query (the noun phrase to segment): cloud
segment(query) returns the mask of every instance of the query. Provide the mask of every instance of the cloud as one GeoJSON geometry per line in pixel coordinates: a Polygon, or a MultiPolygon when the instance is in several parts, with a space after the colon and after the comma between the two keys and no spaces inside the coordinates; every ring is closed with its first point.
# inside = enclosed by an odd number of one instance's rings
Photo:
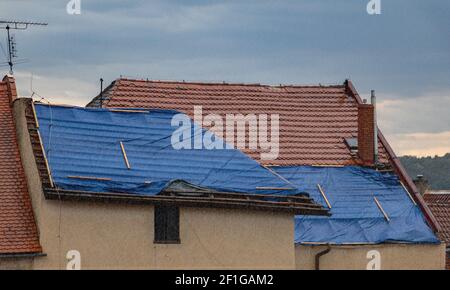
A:
{"type": "Polygon", "coordinates": [[[399,99],[392,98],[380,101],[378,105],[378,114],[379,126],[398,155],[411,155],[426,156],[443,155],[450,152],[450,132],[449,130],[450,118],[449,110],[450,106],[450,92],[442,92],[416,98],[406,99],[399,99]]]}
{"type": "Polygon", "coordinates": [[[439,133],[449,130],[450,120],[449,107],[450,109],[450,92],[431,93],[424,96],[413,98],[401,98],[389,96],[379,96],[378,113],[380,125],[386,134],[407,134],[427,132],[430,133],[439,133]]]}
{"type": "Polygon", "coordinates": [[[42,96],[48,102],[55,104],[66,104],[82,106],[86,104],[86,100],[90,100],[93,96],[92,94],[96,89],[98,93],[98,86],[88,82],[81,81],[74,79],[54,76],[50,77],[23,72],[15,74],[18,91],[18,95],[21,97],[30,97],[34,91],[34,99],[39,100],[42,96]]]}
{"type": "MultiPolygon", "coordinates": [[[[16,67],[19,89],[26,96],[31,72],[35,75],[34,84],[39,93],[55,102],[83,105],[99,92],[99,77],[105,78],[106,84],[122,75],[154,79],[195,80],[280,84],[342,83],[345,78],[351,78],[360,93],[364,95],[376,88],[379,98],[379,121],[381,127],[396,149],[396,142],[403,142],[412,134],[426,133],[439,135],[450,130],[449,104],[450,84],[448,80],[450,73],[450,19],[446,13],[450,8],[450,2],[438,0],[411,0],[383,1],[382,15],[370,17],[366,12],[367,1],[355,0],[342,1],[254,0],[136,0],[132,1],[110,0],[82,0],[82,15],[72,17],[66,13],[67,0],[0,0],[0,13],[13,19],[50,22],[47,28],[34,28],[16,33],[20,58],[31,60],[16,67]]],[[[415,145],[406,143],[398,147],[402,152],[415,145]]],[[[0,62],[5,60],[0,51],[0,62]]]]}
{"type": "Polygon", "coordinates": [[[436,155],[441,156],[446,154],[450,152],[450,130],[445,132],[437,133],[424,133],[402,134],[393,134],[389,136],[389,140],[392,145],[399,156],[407,155],[422,156],[420,157],[429,156],[434,156],[436,155]]]}

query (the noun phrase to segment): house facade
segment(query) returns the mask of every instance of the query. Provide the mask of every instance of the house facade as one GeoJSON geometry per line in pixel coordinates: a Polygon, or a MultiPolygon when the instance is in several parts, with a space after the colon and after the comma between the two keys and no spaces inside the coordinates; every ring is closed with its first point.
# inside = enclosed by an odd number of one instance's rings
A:
{"type": "MultiPolygon", "coordinates": [[[[4,160],[0,173],[4,189],[0,195],[0,268],[21,269],[443,269],[445,265],[445,245],[437,236],[441,228],[375,124],[375,107],[362,101],[350,82],[334,86],[276,86],[146,81],[120,79],[114,82],[85,108],[38,103],[26,98],[18,98],[13,77],[5,77],[0,85],[3,143],[0,159],[4,160]],[[183,113],[192,117],[194,106],[203,106],[203,114],[280,114],[280,145],[278,158],[266,161],[260,158],[262,148],[250,149],[208,150],[204,149],[174,150],[171,138],[175,129],[171,122],[174,116],[183,113]]],[[[207,133],[208,126],[194,122],[189,131],[207,133]]]]}
{"type": "MultiPolygon", "coordinates": [[[[58,106],[36,103],[26,98],[19,98],[13,93],[1,95],[11,122],[8,127],[11,140],[15,142],[16,168],[22,170],[21,181],[23,192],[9,192],[28,201],[31,228],[23,231],[31,236],[35,252],[22,254],[16,249],[10,256],[0,255],[0,267],[6,269],[290,269],[295,269],[294,214],[328,215],[328,211],[308,196],[288,184],[272,172],[237,150],[215,151],[174,151],[170,145],[170,137],[174,129],[169,123],[175,111],[161,110],[129,111],[58,106]]],[[[2,220],[11,229],[2,239],[14,239],[15,225],[2,220]]],[[[9,87],[14,87],[14,80],[10,77],[5,81],[9,87]]]]}
{"type": "Polygon", "coordinates": [[[128,108],[154,108],[179,110],[194,118],[194,109],[200,106],[204,115],[213,114],[223,115],[228,114],[279,114],[280,139],[279,157],[273,161],[260,158],[262,148],[253,149],[243,148],[243,152],[288,181],[291,185],[311,194],[314,199],[330,210],[331,217],[312,217],[297,215],[295,221],[296,269],[443,269],[445,261],[445,247],[435,234],[441,228],[376,124],[376,102],[369,103],[361,98],[350,80],[341,85],[324,86],[320,85],[312,86],[211,83],[200,83],[169,81],[118,79],[89,103],[87,107],[128,108]]]}

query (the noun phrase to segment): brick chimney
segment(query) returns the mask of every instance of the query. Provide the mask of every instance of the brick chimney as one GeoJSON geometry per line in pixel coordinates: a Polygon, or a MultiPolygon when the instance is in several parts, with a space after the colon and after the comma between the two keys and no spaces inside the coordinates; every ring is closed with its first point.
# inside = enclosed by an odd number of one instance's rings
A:
{"type": "Polygon", "coordinates": [[[368,166],[374,165],[375,161],[375,112],[374,105],[370,104],[359,104],[358,109],[358,154],[363,163],[368,166]]]}
{"type": "Polygon", "coordinates": [[[12,103],[16,98],[17,100],[17,91],[14,77],[10,75],[6,75],[3,79],[3,83],[4,81],[7,85],[8,90],[7,92],[9,99],[10,103],[12,104],[12,103]]]}

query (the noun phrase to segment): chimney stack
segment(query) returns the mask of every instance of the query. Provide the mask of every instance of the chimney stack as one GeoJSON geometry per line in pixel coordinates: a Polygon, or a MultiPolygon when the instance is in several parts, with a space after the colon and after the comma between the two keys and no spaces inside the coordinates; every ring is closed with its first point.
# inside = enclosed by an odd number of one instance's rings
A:
{"type": "Polygon", "coordinates": [[[14,77],[11,75],[7,75],[3,78],[3,82],[6,82],[8,91],[9,100],[11,104],[13,103],[16,98],[17,100],[17,90],[14,77]]]}
{"type": "Polygon", "coordinates": [[[419,191],[419,192],[422,196],[428,191],[429,187],[429,183],[427,179],[422,175],[417,175],[416,179],[413,181],[419,191]]]}
{"type": "Polygon", "coordinates": [[[358,154],[364,165],[371,166],[375,164],[375,126],[375,109],[373,104],[359,104],[358,109],[358,154]]]}

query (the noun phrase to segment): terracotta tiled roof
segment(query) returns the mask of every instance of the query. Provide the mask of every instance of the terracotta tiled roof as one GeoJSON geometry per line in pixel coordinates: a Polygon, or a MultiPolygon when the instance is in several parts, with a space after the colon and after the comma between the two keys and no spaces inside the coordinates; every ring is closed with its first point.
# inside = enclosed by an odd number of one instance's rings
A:
{"type": "MultiPolygon", "coordinates": [[[[447,245],[447,247],[450,247],[450,190],[446,191],[427,192],[424,196],[424,198],[428,206],[439,224],[442,230],[438,233],[441,240],[443,240],[447,245]]],[[[446,265],[446,269],[450,271],[450,253],[447,251],[446,265]]]]}
{"type": "MultiPolygon", "coordinates": [[[[265,161],[260,159],[260,152],[251,150],[243,150],[248,155],[266,165],[290,166],[303,165],[361,165],[359,157],[354,157],[344,142],[344,138],[357,137],[358,127],[358,105],[363,102],[351,83],[347,80],[343,85],[325,86],[272,86],[253,84],[203,83],[167,81],[135,80],[121,78],[113,82],[102,94],[103,106],[113,108],[134,108],[132,107],[171,109],[182,111],[192,116],[194,106],[198,105],[203,107],[203,114],[215,113],[220,114],[232,113],[255,114],[280,114],[280,154],[276,160],[265,161]]],[[[439,226],[398,159],[381,132],[379,130],[379,161],[386,164],[390,163],[408,189],[412,192],[433,229],[439,230],[439,226]]],[[[99,106],[100,102],[98,95],[87,106],[99,106]]]]}
{"type": "Polygon", "coordinates": [[[15,127],[13,119],[11,104],[11,97],[8,90],[8,85],[5,78],[4,81],[0,82],[0,183],[0,254],[36,253],[41,252],[41,248],[34,219],[30,197],[28,191],[17,142],[15,127]]]}
{"type": "MultiPolygon", "coordinates": [[[[238,114],[280,114],[280,150],[278,159],[273,161],[261,161],[263,164],[287,166],[294,165],[352,165],[359,164],[360,160],[352,155],[343,138],[357,137],[357,113],[358,107],[356,98],[349,93],[345,85],[327,86],[282,86],[252,85],[217,83],[194,83],[167,81],[148,81],[120,79],[112,83],[103,94],[104,106],[113,108],[124,107],[131,107],[173,109],[180,110],[192,116],[194,106],[202,106],[204,115],[214,113],[223,115],[227,113],[238,114]]],[[[388,163],[388,157],[385,149],[380,141],[380,162],[388,163]]],[[[260,152],[251,150],[244,150],[250,157],[260,160],[260,152]]],[[[99,100],[97,96],[88,106],[99,106],[99,100]]]]}
{"type": "Polygon", "coordinates": [[[428,193],[424,195],[425,200],[441,227],[440,238],[444,241],[450,246],[450,193],[441,193],[435,192],[437,193],[428,193]]]}

